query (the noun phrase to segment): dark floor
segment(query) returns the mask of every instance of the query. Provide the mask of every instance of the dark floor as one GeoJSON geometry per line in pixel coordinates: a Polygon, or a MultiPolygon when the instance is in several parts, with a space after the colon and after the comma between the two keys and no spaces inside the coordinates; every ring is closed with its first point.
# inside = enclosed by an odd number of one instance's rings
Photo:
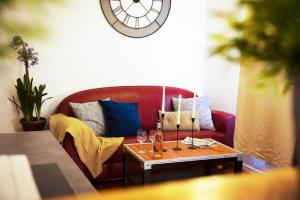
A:
{"type": "Polygon", "coordinates": [[[97,183],[93,183],[94,187],[99,191],[105,191],[113,189],[124,189],[123,184],[123,183],[122,179],[117,179],[119,180],[104,181],[106,182],[97,183]]]}
{"type": "MultiPolygon", "coordinates": [[[[106,182],[97,183],[93,183],[94,187],[100,192],[103,191],[119,189],[121,190],[124,189],[123,184],[123,183],[122,179],[116,179],[118,180],[104,181],[106,182]]],[[[231,165],[217,165],[212,167],[212,175],[225,174],[229,174],[233,173],[233,169],[231,165]]]]}

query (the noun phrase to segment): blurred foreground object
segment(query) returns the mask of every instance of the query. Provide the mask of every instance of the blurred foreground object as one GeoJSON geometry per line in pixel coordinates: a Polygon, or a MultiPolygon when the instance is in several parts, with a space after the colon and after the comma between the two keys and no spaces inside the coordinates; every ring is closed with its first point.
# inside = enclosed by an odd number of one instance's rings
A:
{"type": "MultiPolygon", "coordinates": [[[[219,44],[212,53],[221,55],[231,61],[242,61],[249,60],[266,64],[261,74],[262,78],[269,78],[284,74],[286,78],[285,85],[282,90],[284,92],[288,91],[293,85],[293,102],[300,102],[300,39],[299,35],[300,29],[300,0],[294,0],[239,0],[240,7],[236,10],[237,12],[244,11],[244,17],[231,16],[221,16],[228,20],[232,33],[226,34],[221,33],[214,37],[218,40],[219,44]]],[[[294,113],[294,118],[296,142],[294,153],[293,163],[296,167],[300,165],[300,107],[299,103],[294,103],[293,107],[294,113]]],[[[256,65],[251,65],[255,67],[256,65]]]]}
{"type": "Polygon", "coordinates": [[[0,155],[0,164],[1,168],[0,173],[0,200],[4,199],[31,200],[40,200],[41,198],[36,184],[33,176],[29,161],[26,155],[18,154],[20,155],[0,155]]]}
{"type": "MultiPolygon", "coordinates": [[[[117,200],[123,199],[127,200],[140,199],[146,200],[159,199],[169,200],[179,199],[192,200],[190,199],[213,200],[262,200],[295,200],[299,199],[298,193],[299,185],[299,170],[292,168],[283,169],[271,171],[264,174],[245,174],[239,175],[217,176],[205,178],[200,178],[177,182],[173,182],[145,187],[134,188],[126,190],[114,190],[101,193],[101,195],[89,195],[77,196],[79,200],[87,199],[91,200],[96,199],[112,200],[119,199],[117,200]]],[[[70,200],[75,198],[73,197],[67,197],[58,199],[62,200],[70,200]]]]}
{"type": "Polygon", "coordinates": [[[60,3],[67,1],[68,0],[38,0],[40,1],[32,0],[0,0],[0,58],[6,56],[9,50],[9,41],[13,35],[18,34],[27,37],[39,38],[43,37],[47,33],[47,29],[43,23],[47,16],[47,6],[60,3]]]}

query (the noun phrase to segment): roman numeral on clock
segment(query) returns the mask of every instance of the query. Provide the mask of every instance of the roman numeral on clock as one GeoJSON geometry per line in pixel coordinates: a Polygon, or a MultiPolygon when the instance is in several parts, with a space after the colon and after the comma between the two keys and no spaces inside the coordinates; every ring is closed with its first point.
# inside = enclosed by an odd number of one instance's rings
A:
{"type": "Polygon", "coordinates": [[[135,28],[139,28],[139,18],[136,18],[135,24],[135,28]]]}
{"type": "Polygon", "coordinates": [[[130,17],[127,13],[123,20],[123,24],[127,25],[128,22],[130,17]]]}
{"type": "Polygon", "coordinates": [[[120,14],[123,10],[123,9],[121,5],[113,9],[114,14],[116,15],[120,14]]]}
{"type": "Polygon", "coordinates": [[[159,14],[159,11],[152,7],[151,9],[154,13],[155,12],[159,14]]]}

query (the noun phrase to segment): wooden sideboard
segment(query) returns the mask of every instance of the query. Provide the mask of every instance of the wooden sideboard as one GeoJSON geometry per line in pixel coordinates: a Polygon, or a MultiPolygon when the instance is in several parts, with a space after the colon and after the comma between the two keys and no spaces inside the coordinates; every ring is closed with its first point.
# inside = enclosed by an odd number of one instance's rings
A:
{"type": "Polygon", "coordinates": [[[65,178],[75,194],[90,193],[98,192],[96,190],[73,161],[54,137],[51,132],[46,130],[47,131],[24,132],[14,133],[0,134],[0,154],[5,154],[9,155],[14,154],[25,154],[28,158],[31,165],[47,164],[54,163],[58,166],[65,178]]]}

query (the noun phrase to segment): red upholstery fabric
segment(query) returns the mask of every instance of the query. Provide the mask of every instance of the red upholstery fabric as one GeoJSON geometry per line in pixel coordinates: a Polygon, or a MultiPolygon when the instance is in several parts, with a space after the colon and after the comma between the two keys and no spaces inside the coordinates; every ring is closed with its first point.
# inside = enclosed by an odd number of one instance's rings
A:
{"type": "MultiPolygon", "coordinates": [[[[158,110],[161,110],[162,96],[162,86],[121,86],[119,87],[114,87],[100,88],[82,91],[71,95],[64,99],[60,104],[57,109],[57,113],[63,113],[69,116],[73,116],[73,112],[68,102],[75,102],[79,103],[92,101],[96,101],[100,99],[109,98],[114,101],[125,102],[138,103],[139,114],[142,128],[148,131],[156,128],[156,123],[158,115],[158,110]]],[[[190,91],[178,88],[170,87],[166,87],[166,110],[172,110],[171,97],[178,97],[179,94],[182,94],[182,97],[185,98],[193,97],[193,93],[190,91]]]]}
{"type": "Polygon", "coordinates": [[[212,117],[214,125],[217,131],[218,131],[224,134],[225,135],[225,139],[224,144],[229,145],[227,146],[233,147],[233,141],[235,126],[235,115],[220,111],[214,111],[216,110],[212,111],[212,117]]]}
{"type": "MultiPolygon", "coordinates": [[[[162,86],[122,86],[118,87],[112,87],[92,89],[78,92],[67,97],[61,102],[57,109],[56,113],[63,113],[69,116],[74,116],[71,107],[69,106],[69,102],[77,102],[79,103],[92,101],[96,101],[100,99],[109,98],[114,101],[125,102],[134,102],[138,103],[139,114],[141,122],[142,128],[148,131],[156,128],[156,123],[158,115],[158,112],[161,108],[162,90],[162,86]]],[[[74,161],[91,181],[95,181],[120,178],[122,177],[123,169],[122,163],[123,155],[121,146],[116,153],[103,164],[103,171],[101,175],[94,180],[85,165],[81,161],[74,145],[73,139],[68,133],[63,144],[64,147],[74,161]]],[[[234,115],[220,111],[212,111],[212,117],[217,131],[213,131],[203,130],[195,132],[195,137],[202,138],[212,138],[227,145],[232,146],[233,144],[233,139],[235,119],[234,115]]],[[[176,97],[180,94],[182,94],[183,98],[190,98],[194,94],[190,91],[173,87],[166,87],[166,111],[173,111],[171,98],[176,97]]],[[[176,132],[164,132],[164,140],[176,140],[176,132]]],[[[179,139],[183,139],[187,136],[191,136],[191,131],[179,131],[179,139]]],[[[126,137],[123,143],[131,143],[136,142],[136,137],[126,137]]]]}

